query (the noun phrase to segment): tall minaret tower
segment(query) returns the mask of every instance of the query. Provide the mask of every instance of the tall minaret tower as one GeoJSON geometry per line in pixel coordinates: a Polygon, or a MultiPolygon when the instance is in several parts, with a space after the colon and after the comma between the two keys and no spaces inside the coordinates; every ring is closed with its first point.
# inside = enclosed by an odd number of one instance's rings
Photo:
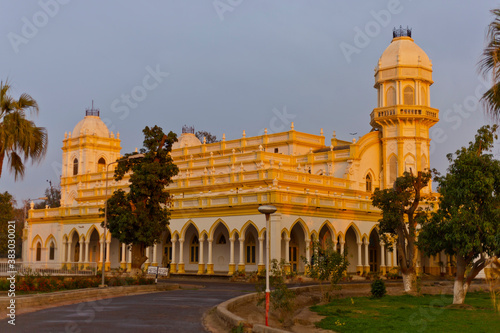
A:
{"type": "MultiPolygon", "coordinates": [[[[84,189],[85,182],[93,179],[92,174],[100,173],[105,174],[107,164],[116,161],[120,156],[120,144],[119,133],[115,134],[109,131],[106,125],[100,118],[100,113],[99,109],[95,109],[92,102],[92,108],[87,109],[85,116],[74,128],[72,132],[66,133],[63,141],[62,154],[61,197],[61,206],[69,206],[77,204],[77,200],[82,200],[80,191],[84,189]]],[[[102,179],[102,177],[98,177],[94,179],[102,179]]]]}
{"type": "Polygon", "coordinates": [[[439,110],[430,107],[430,87],[432,83],[432,63],[427,55],[414,41],[411,37],[411,29],[400,28],[394,29],[392,42],[382,54],[375,69],[375,87],[378,92],[377,106],[371,114],[371,125],[381,131],[382,149],[382,171],[381,178],[384,188],[391,188],[396,178],[411,169],[414,173],[429,168],[429,148],[430,144],[429,129],[438,122],[439,110]]]}

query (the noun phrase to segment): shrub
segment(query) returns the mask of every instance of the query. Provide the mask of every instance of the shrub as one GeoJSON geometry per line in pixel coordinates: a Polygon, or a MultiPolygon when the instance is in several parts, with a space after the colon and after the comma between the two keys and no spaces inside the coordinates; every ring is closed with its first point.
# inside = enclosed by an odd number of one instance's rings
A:
{"type": "Polygon", "coordinates": [[[376,298],[380,298],[384,296],[386,293],[386,288],[385,283],[384,281],[380,279],[377,279],[373,281],[371,285],[371,292],[372,296],[376,298]]]}
{"type": "MultiPolygon", "coordinates": [[[[274,258],[271,263],[270,276],[270,285],[273,289],[270,293],[270,302],[273,310],[277,311],[278,315],[280,321],[290,325],[289,323],[293,314],[294,306],[294,301],[296,296],[294,292],[288,288],[285,282],[286,272],[284,258],[279,262],[274,258]]],[[[259,296],[257,305],[265,305],[265,280],[262,280],[256,287],[259,296]]]]}
{"type": "Polygon", "coordinates": [[[10,286],[10,281],[5,278],[1,278],[3,279],[0,279],[0,291],[5,291],[9,290],[10,286]]]}

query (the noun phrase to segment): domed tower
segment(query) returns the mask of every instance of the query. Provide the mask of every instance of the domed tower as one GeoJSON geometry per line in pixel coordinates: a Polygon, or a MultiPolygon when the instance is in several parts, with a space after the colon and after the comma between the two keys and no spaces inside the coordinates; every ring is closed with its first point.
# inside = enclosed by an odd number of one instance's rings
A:
{"type": "Polygon", "coordinates": [[[106,170],[106,165],[114,161],[120,157],[120,144],[119,133],[115,136],[113,132],[110,133],[106,125],[99,117],[100,110],[92,108],[86,110],[86,115],[74,128],[73,132],[66,133],[63,142],[61,189],[61,205],[65,206],[74,204],[74,200],[78,198],[78,191],[82,186],[81,184],[87,180],[85,175],[93,173],[104,173],[106,170]]]}
{"type": "Polygon", "coordinates": [[[194,127],[186,125],[182,127],[182,133],[177,142],[176,142],[172,145],[172,149],[186,148],[187,147],[196,146],[201,145],[201,141],[198,139],[194,133],[194,127]]]}
{"type": "Polygon", "coordinates": [[[396,178],[411,169],[414,173],[429,168],[429,148],[430,144],[429,129],[438,122],[439,110],[430,107],[430,87],[432,83],[432,63],[427,55],[414,41],[411,37],[411,29],[398,28],[393,30],[393,39],[391,43],[382,54],[375,69],[375,87],[378,92],[378,99],[377,106],[371,114],[371,125],[381,131],[382,145],[382,173],[381,177],[384,189],[392,186],[396,178]]]}

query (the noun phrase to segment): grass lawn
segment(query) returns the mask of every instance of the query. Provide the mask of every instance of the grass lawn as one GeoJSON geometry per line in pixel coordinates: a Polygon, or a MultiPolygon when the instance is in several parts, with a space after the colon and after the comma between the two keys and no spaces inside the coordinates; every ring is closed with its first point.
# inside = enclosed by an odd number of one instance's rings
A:
{"type": "Polygon", "coordinates": [[[368,297],[361,297],[338,299],[325,305],[311,307],[312,310],[326,317],[317,325],[322,328],[333,330],[337,332],[453,332],[500,332],[500,313],[494,313],[489,293],[469,293],[466,297],[466,308],[447,308],[452,302],[452,295],[425,295],[420,297],[406,296],[384,296],[381,300],[368,297]]]}

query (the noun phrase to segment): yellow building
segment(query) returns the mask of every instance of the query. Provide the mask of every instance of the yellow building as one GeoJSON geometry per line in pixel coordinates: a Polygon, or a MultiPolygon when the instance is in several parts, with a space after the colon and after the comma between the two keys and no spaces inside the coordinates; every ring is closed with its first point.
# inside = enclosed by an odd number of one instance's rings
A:
{"type": "MultiPolygon", "coordinates": [[[[261,204],[274,204],[278,210],[271,217],[270,257],[285,260],[293,271],[304,271],[303,257],[311,257],[309,246],[312,239],[331,239],[340,252],[348,248],[349,272],[382,271],[397,265],[395,255],[386,249],[375,230],[380,214],[371,204],[371,194],[377,188],[388,188],[406,170],[418,171],[429,168],[429,128],[438,122],[439,111],[430,106],[430,87],[432,83],[432,64],[425,52],[411,39],[411,31],[403,29],[394,32],[394,38],[380,58],[375,69],[375,87],[378,92],[376,106],[370,114],[373,130],[356,140],[348,141],[325,137],[324,133],[310,134],[296,131],[293,124],[289,131],[246,138],[244,131],[241,138],[208,144],[200,142],[195,136],[193,128],[185,128],[171,154],[180,171],[167,189],[173,196],[172,219],[160,242],[147,250],[148,260],[145,265],[160,265],[164,254],[171,261],[173,273],[193,272],[200,274],[231,274],[236,270],[253,271],[264,267],[265,249],[265,217],[256,210],[261,204]]],[[[105,194],[106,165],[120,157],[120,134],[109,133],[97,110],[90,109],[87,114],[63,140],[63,169],[61,179],[61,207],[30,211],[25,237],[25,261],[90,264],[101,264],[104,247],[110,255],[106,257],[105,268],[130,267],[131,256],[127,246],[108,236],[104,241],[98,209],[104,206],[105,194]]],[[[113,169],[108,174],[110,180],[109,195],[118,188],[126,188],[128,179],[118,182],[113,181],[113,169]]],[[[429,272],[438,273],[437,259],[430,262],[428,258],[419,263],[429,272]]]]}

